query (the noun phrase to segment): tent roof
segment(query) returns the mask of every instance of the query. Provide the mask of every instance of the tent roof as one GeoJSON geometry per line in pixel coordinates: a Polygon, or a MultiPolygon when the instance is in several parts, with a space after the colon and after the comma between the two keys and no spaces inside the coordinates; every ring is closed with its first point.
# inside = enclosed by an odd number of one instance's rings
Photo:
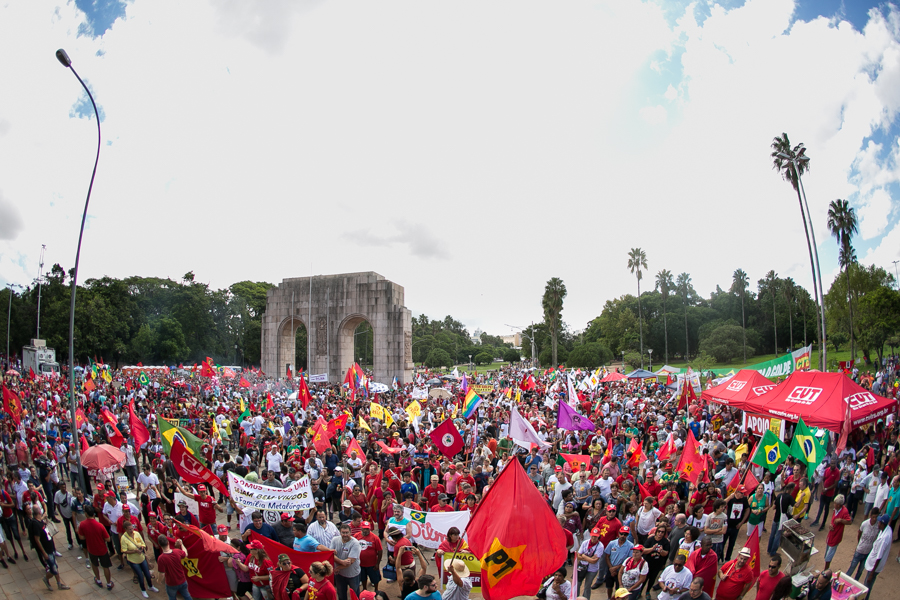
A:
{"type": "Polygon", "coordinates": [[[855,428],[896,411],[897,401],[876,395],[858,385],[843,373],[811,372],[795,371],[774,389],[765,394],[747,401],[742,409],[782,418],[797,422],[801,416],[806,424],[839,433],[847,415],[848,403],[851,428],[855,428]]]}
{"type": "Polygon", "coordinates": [[[626,378],[626,375],[616,372],[612,372],[599,381],[602,383],[612,382],[621,380],[626,378]]]}
{"type": "Polygon", "coordinates": [[[637,369],[625,376],[629,379],[640,379],[655,378],[658,376],[654,373],[643,369],[637,369]]]}
{"type": "Polygon", "coordinates": [[[681,373],[682,369],[676,367],[672,367],[668,365],[665,365],[655,373],[659,376],[670,374],[677,374],[681,373]]]}
{"type": "Polygon", "coordinates": [[[727,381],[717,386],[702,392],[701,399],[743,409],[748,400],[759,397],[775,388],[777,385],[757,371],[744,368],[737,373],[727,381]]]}

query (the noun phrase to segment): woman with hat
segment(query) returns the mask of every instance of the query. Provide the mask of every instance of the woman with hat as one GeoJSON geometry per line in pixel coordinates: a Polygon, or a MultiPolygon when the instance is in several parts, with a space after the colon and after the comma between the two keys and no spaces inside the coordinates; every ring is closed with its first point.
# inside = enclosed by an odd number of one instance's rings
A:
{"type": "Polygon", "coordinates": [[[249,573],[253,586],[251,591],[253,600],[272,600],[272,593],[270,583],[270,572],[275,566],[265,550],[263,544],[257,540],[253,540],[247,546],[249,553],[246,562],[236,562],[235,566],[246,573],[249,573]]]}
{"type": "Polygon", "coordinates": [[[270,571],[271,581],[271,586],[276,600],[300,600],[306,593],[309,587],[310,580],[307,574],[299,567],[293,566],[290,557],[286,554],[279,554],[278,559],[277,568],[270,571]]]}

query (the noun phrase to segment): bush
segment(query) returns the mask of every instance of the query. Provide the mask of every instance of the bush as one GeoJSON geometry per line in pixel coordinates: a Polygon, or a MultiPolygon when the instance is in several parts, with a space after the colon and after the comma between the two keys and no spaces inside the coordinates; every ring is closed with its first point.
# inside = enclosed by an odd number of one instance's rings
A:
{"type": "MultiPolygon", "coordinates": [[[[743,356],[743,332],[740,326],[732,324],[722,324],[711,331],[700,343],[700,351],[714,358],[716,362],[726,363],[736,358],[743,356]]],[[[747,351],[748,356],[753,355],[753,349],[748,346],[747,351]]]]}
{"type": "Polygon", "coordinates": [[[612,353],[607,346],[601,343],[595,342],[574,347],[566,361],[567,367],[594,369],[602,365],[607,364],[612,360],[612,353]]]}
{"type": "Polygon", "coordinates": [[[520,351],[515,349],[509,348],[504,351],[502,356],[505,361],[512,363],[516,363],[521,361],[521,355],[520,351]]]}
{"type": "MultiPolygon", "coordinates": [[[[539,354],[539,360],[542,365],[555,367],[559,365],[552,365],[552,349],[549,343],[539,354]]],[[[559,364],[565,364],[569,354],[565,347],[560,344],[557,349],[557,359],[559,364]]]]}
{"type": "Polygon", "coordinates": [[[489,364],[493,363],[493,357],[490,353],[486,352],[482,352],[474,357],[474,361],[476,365],[480,365],[489,364]]]}
{"type": "Polygon", "coordinates": [[[452,362],[449,353],[441,349],[433,349],[428,355],[425,361],[426,367],[431,368],[450,366],[452,362]]]}

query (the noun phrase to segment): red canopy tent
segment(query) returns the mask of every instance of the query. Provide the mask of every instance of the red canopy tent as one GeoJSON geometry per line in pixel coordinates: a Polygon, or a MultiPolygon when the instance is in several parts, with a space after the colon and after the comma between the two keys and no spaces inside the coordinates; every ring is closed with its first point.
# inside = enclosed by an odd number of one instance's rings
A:
{"type": "Polygon", "coordinates": [[[732,378],[720,385],[702,392],[700,399],[742,409],[750,399],[756,398],[774,389],[777,385],[757,371],[748,369],[744,369],[735,374],[732,378]]]}
{"type": "Polygon", "coordinates": [[[612,372],[600,380],[600,383],[604,383],[617,381],[621,380],[626,379],[626,375],[616,372],[612,372]]]}
{"type": "Polygon", "coordinates": [[[783,382],[769,392],[758,397],[749,399],[742,408],[745,410],[773,416],[797,422],[801,416],[807,425],[826,429],[841,434],[842,426],[849,421],[848,431],[881,418],[895,411],[897,406],[897,400],[878,396],[856,384],[844,374],[813,371],[807,372],[795,371],[783,382]]]}

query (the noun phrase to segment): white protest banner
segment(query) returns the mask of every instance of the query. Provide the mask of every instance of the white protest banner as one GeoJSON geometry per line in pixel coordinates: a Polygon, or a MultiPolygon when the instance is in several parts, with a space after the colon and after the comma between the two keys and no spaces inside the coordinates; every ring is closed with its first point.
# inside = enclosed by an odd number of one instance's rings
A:
{"type": "Polygon", "coordinates": [[[322,374],[317,374],[309,375],[309,383],[328,383],[328,376],[327,372],[322,374]]]}
{"type": "Polygon", "coordinates": [[[463,533],[470,519],[469,510],[449,512],[422,512],[403,507],[404,517],[410,521],[411,541],[428,548],[437,549],[446,538],[447,532],[451,527],[456,527],[463,533]]]}
{"type": "Polygon", "coordinates": [[[289,512],[308,509],[314,507],[315,502],[311,492],[309,477],[305,476],[283,489],[264,485],[246,480],[229,471],[229,490],[236,503],[262,511],[289,512]]]}

